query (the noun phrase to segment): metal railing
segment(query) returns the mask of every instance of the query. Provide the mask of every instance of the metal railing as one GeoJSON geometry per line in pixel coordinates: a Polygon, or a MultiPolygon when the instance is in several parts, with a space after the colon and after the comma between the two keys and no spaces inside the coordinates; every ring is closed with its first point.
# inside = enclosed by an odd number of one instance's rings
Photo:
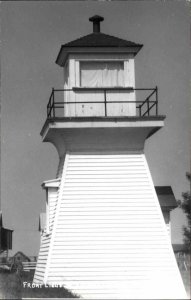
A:
{"type": "Polygon", "coordinates": [[[37,262],[22,262],[23,270],[24,271],[28,271],[37,269],[36,268],[36,266],[37,262]]]}
{"type": "MultiPolygon", "coordinates": [[[[148,116],[152,115],[157,116],[158,114],[158,90],[157,85],[154,89],[136,88],[81,88],[65,89],[56,89],[52,88],[52,90],[47,107],[47,118],[54,118],[58,116],[57,111],[62,108],[62,117],[64,117],[64,110],[67,105],[77,105],[81,104],[85,105],[90,104],[103,104],[104,108],[104,118],[109,116],[107,112],[108,110],[108,105],[112,103],[119,104],[121,103],[126,104],[135,103],[137,111],[136,115],[140,117],[148,116]],[[103,93],[104,101],[64,101],[64,93],[72,93],[81,92],[90,92],[94,93],[99,92],[103,93]],[[108,94],[112,92],[119,93],[119,99],[120,97],[120,92],[132,93],[136,91],[136,93],[140,92],[144,92],[143,100],[139,100],[131,101],[132,100],[124,101],[112,101],[107,98],[109,98],[108,94]],[[57,93],[62,93],[62,101],[57,101],[57,93]],[[149,92],[148,96],[145,94],[149,92]]],[[[70,117],[76,117],[71,115],[70,117]]]]}

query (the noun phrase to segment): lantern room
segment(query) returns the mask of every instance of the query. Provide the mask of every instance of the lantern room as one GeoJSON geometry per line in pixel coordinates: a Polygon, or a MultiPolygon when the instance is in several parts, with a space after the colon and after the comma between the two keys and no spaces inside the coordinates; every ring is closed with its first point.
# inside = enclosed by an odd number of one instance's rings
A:
{"type": "Polygon", "coordinates": [[[100,32],[100,23],[105,19],[99,16],[94,16],[88,20],[93,23],[93,33],[72,41],[61,46],[56,62],[63,70],[63,89],[53,89],[47,109],[48,117],[105,117],[136,116],[149,115],[151,111],[157,113],[157,89],[136,89],[135,84],[135,78],[134,61],[135,57],[143,45],[128,41],[112,36],[100,32]]]}

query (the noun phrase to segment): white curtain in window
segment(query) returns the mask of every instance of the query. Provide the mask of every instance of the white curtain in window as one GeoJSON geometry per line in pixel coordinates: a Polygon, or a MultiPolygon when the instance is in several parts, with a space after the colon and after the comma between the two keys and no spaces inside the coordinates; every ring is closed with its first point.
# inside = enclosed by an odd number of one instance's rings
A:
{"type": "Polygon", "coordinates": [[[119,87],[119,86],[123,87],[124,85],[124,66],[123,62],[119,62],[111,61],[109,62],[81,62],[80,66],[81,72],[81,86],[84,87],[119,87]]]}

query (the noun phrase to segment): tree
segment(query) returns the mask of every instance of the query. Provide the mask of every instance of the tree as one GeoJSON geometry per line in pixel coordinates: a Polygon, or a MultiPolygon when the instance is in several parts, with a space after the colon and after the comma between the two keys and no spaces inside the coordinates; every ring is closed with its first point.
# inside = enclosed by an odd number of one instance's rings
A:
{"type": "MultiPolygon", "coordinates": [[[[186,215],[188,221],[188,225],[183,227],[184,240],[184,244],[185,244],[187,249],[190,250],[191,248],[191,191],[187,192],[182,193],[183,201],[179,200],[177,202],[178,206],[183,210],[186,215]]],[[[186,176],[190,183],[191,185],[191,173],[186,173],[186,176]]]]}

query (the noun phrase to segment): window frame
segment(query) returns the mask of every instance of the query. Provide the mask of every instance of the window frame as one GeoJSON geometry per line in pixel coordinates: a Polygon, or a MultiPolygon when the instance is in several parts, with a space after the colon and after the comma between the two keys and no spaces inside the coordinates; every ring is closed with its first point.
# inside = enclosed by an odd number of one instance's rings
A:
{"type": "MultiPolygon", "coordinates": [[[[81,67],[82,63],[104,63],[119,63],[121,64],[123,68],[122,67],[123,73],[123,85],[116,85],[112,88],[121,88],[125,87],[125,62],[124,60],[110,59],[109,60],[105,59],[100,59],[102,60],[80,60],[79,63],[79,86],[82,88],[88,88],[91,86],[83,86],[82,83],[82,77],[81,73],[82,69],[81,67]]],[[[113,87],[112,86],[102,85],[104,86],[92,87],[93,88],[111,88],[113,87]]]]}

